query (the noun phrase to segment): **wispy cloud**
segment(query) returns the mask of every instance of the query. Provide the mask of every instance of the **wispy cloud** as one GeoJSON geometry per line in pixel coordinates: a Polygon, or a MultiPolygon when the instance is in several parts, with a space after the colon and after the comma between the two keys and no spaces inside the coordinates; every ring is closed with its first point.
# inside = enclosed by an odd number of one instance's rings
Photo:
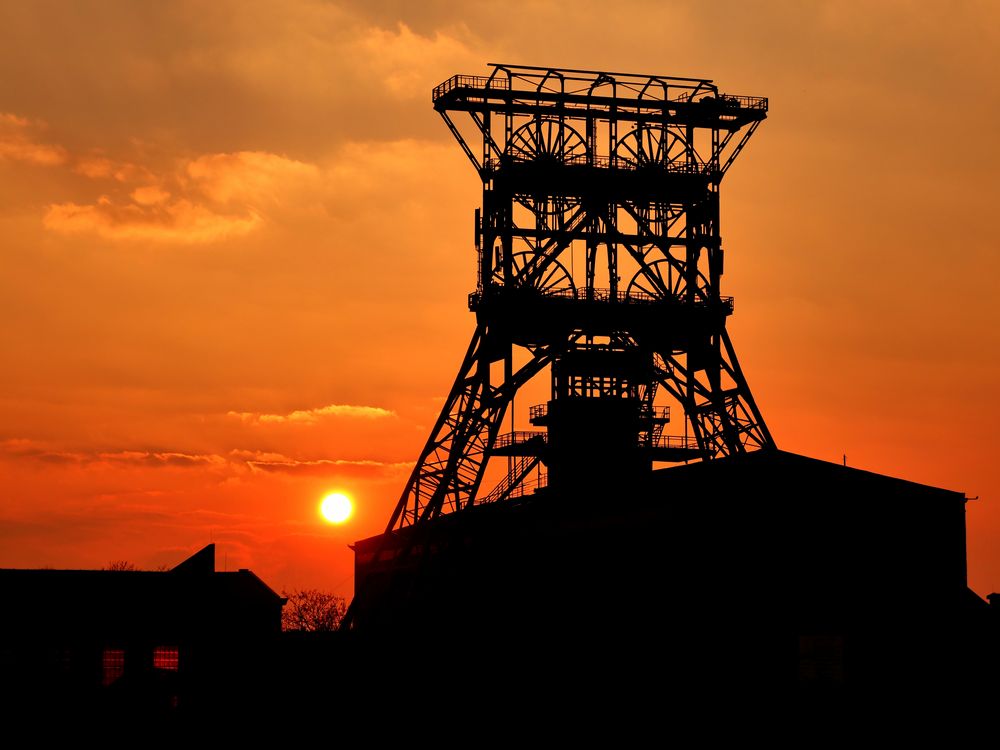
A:
{"type": "Polygon", "coordinates": [[[57,450],[36,441],[22,438],[13,438],[0,441],[0,457],[11,459],[24,459],[47,463],[64,464],[77,463],[82,460],[82,454],[70,451],[57,450]]]}
{"type": "Polygon", "coordinates": [[[96,454],[96,460],[127,465],[135,465],[155,467],[222,467],[229,463],[225,457],[213,454],[195,454],[176,452],[164,452],[132,451],[126,450],[115,452],[104,452],[96,454]]]}
{"type": "Polygon", "coordinates": [[[229,411],[228,416],[237,418],[246,423],[255,424],[282,424],[286,423],[301,424],[315,424],[327,417],[346,417],[368,419],[376,419],[397,416],[394,411],[378,407],[358,405],[333,404],[306,410],[296,410],[286,414],[275,414],[229,411]]]}
{"type": "Polygon", "coordinates": [[[12,113],[0,113],[0,161],[17,161],[41,167],[60,167],[100,184],[100,193],[90,202],[50,202],[42,220],[48,230],[65,234],[91,233],[110,240],[137,240],[182,243],[205,243],[249,233],[261,226],[266,209],[280,204],[301,202],[301,196],[318,193],[324,175],[318,166],[262,150],[207,154],[175,160],[170,166],[160,168],[111,158],[101,153],[75,154],[62,145],[47,142],[43,137],[44,125],[12,113]]]}
{"type": "Polygon", "coordinates": [[[39,442],[23,439],[0,440],[0,460],[29,461],[45,464],[66,464],[86,467],[130,469],[137,468],[197,470],[210,471],[217,476],[245,476],[248,471],[281,474],[368,477],[394,473],[411,466],[411,462],[393,462],[367,458],[355,459],[300,457],[265,451],[234,449],[224,453],[197,453],[178,451],[123,450],[107,451],[68,451],[56,450],[39,442]]]}
{"type": "Polygon", "coordinates": [[[233,215],[216,212],[209,208],[184,199],[165,204],[152,202],[142,203],[137,202],[119,203],[104,195],[94,204],[81,205],[74,203],[54,204],[49,207],[42,222],[47,229],[66,234],[93,233],[106,239],[166,241],[188,243],[202,243],[247,234],[259,226],[262,220],[258,214],[252,212],[242,215],[233,215]]]}
{"type": "Polygon", "coordinates": [[[332,459],[299,460],[272,454],[261,454],[261,458],[248,458],[245,463],[254,471],[273,473],[304,475],[368,477],[392,474],[411,468],[413,462],[389,462],[367,459],[356,460],[332,459]]]}
{"type": "Polygon", "coordinates": [[[100,155],[89,155],[76,158],[72,166],[72,172],[94,180],[112,180],[116,182],[133,184],[142,183],[153,183],[157,181],[157,176],[149,169],[133,163],[117,161],[100,155]]]}
{"type": "Polygon", "coordinates": [[[28,119],[9,113],[0,113],[0,160],[9,160],[25,162],[41,166],[55,166],[67,163],[69,156],[67,150],[61,146],[40,141],[36,132],[40,127],[28,119]]]}
{"type": "Polygon", "coordinates": [[[50,203],[43,220],[46,229],[65,234],[92,233],[111,240],[140,240],[185,243],[204,243],[248,234],[263,225],[265,210],[318,187],[321,173],[317,166],[269,152],[245,151],[232,153],[209,154],[183,160],[174,168],[158,172],[143,166],[92,156],[76,159],[72,171],[96,181],[110,181],[111,192],[100,195],[93,203],[50,203]]]}
{"type": "Polygon", "coordinates": [[[297,195],[305,189],[318,187],[323,175],[318,166],[268,152],[245,151],[241,152],[205,155],[188,162],[183,168],[190,185],[209,200],[224,205],[239,203],[258,206],[278,202],[290,194],[297,195]]]}
{"type": "MultiPolygon", "coordinates": [[[[404,192],[424,183],[428,164],[438,164],[443,145],[424,141],[361,140],[341,143],[336,152],[319,164],[264,150],[177,155],[149,155],[138,142],[127,148],[131,158],[115,158],[102,148],[78,152],[44,139],[44,125],[11,113],[0,113],[0,161],[18,161],[39,167],[62,169],[75,176],[75,191],[90,184],[93,198],[49,201],[42,216],[42,225],[49,231],[65,235],[92,235],[118,242],[150,242],[180,244],[204,244],[245,236],[291,212],[298,217],[326,216],[341,220],[355,217],[373,193],[382,193],[390,186],[404,192]]],[[[437,59],[460,50],[462,46],[444,35],[426,39],[401,25],[396,32],[371,29],[364,43],[393,52],[379,57],[387,87],[410,93],[424,90],[412,84],[421,76],[406,62],[426,51],[437,59]]]]}
{"type": "MultiPolygon", "coordinates": [[[[424,35],[414,32],[406,23],[399,22],[394,30],[376,26],[368,28],[361,37],[357,45],[360,56],[374,70],[376,77],[381,79],[386,89],[395,96],[401,98],[417,98],[425,95],[427,81],[432,81],[444,70],[461,70],[479,67],[479,55],[453,31],[436,30],[432,35],[424,35]]],[[[461,35],[469,37],[468,29],[461,28],[461,35]]]]}
{"type": "Polygon", "coordinates": [[[222,467],[231,462],[224,456],[213,454],[205,454],[169,451],[129,450],[125,449],[116,451],[88,451],[56,449],[41,442],[20,438],[0,441],[0,458],[19,460],[26,460],[54,464],[75,464],[84,465],[95,464],[124,466],[166,467],[222,467]]]}

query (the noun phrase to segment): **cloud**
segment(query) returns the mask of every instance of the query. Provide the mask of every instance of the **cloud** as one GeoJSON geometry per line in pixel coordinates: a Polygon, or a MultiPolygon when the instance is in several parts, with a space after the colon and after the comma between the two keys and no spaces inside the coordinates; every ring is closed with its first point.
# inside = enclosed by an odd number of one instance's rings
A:
{"type": "Polygon", "coordinates": [[[343,145],[329,163],[318,165],[267,152],[254,151],[208,154],[180,161],[174,169],[157,172],[141,165],[90,156],[74,161],[73,171],[90,179],[111,181],[111,190],[89,203],[50,203],[42,221],[49,231],[72,235],[90,233],[112,240],[136,240],[181,243],[205,243],[246,235],[262,227],[276,212],[300,211],[352,216],[371,204],[370,195],[390,189],[400,193],[411,189],[411,185],[422,185],[428,164],[440,160],[441,145],[408,140],[387,142],[352,142],[343,145]]]}
{"type": "Polygon", "coordinates": [[[321,193],[325,175],[318,166],[267,151],[246,151],[207,154],[175,160],[174,165],[159,169],[94,153],[74,155],[65,146],[42,142],[35,133],[41,126],[15,114],[0,112],[0,161],[17,161],[45,167],[62,167],[89,180],[110,182],[92,202],[54,202],[47,205],[42,225],[51,231],[72,235],[91,233],[106,239],[196,243],[205,243],[248,234],[263,225],[266,208],[309,203],[309,197],[321,193]]]}
{"type": "Polygon", "coordinates": [[[256,151],[216,154],[202,156],[187,163],[184,171],[200,192],[210,200],[222,204],[240,203],[259,204],[270,202],[280,202],[288,193],[298,193],[305,189],[318,187],[321,177],[321,170],[315,165],[271,153],[256,151]]]}
{"type": "Polygon", "coordinates": [[[90,155],[76,158],[72,167],[72,172],[91,179],[108,179],[123,183],[133,183],[141,181],[154,181],[158,178],[149,169],[133,163],[116,161],[103,156],[90,155]]]}
{"type": "Polygon", "coordinates": [[[306,475],[368,477],[392,474],[412,468],[412,462],[386,462],[368,459],[353,460],[331,459],[299,460],[273,454],[259,454],[260,458],[247,458],[246,463],[253,471],[299,475],[306,475]]]}
{"type": "Polygon", "coordinates": [[[53,450],[44,445],[31,440],[19,438],[0,441],[0,457],[8,457],[18,459],[28,459],[51,464],[64,464],[79,463],[81,459],[81,454],[70,452],[53,450]]]}
{"type": "Polygon", "coordinates": [[[246,234],[258,227],[263,219],[252,211],[244,215],[230,215],[217,213],[206,207],[184,199],[165,205],[117,204],[105,195],[94,204],[84,205],[68,203],[50,205],[43,219],[45,228],[64,234],[94,233],[106,239],[125,240],[146,240],[191,243],[203,243],[246,234]]]}
{"type": "Polygon", "coordinates": [[[169,192],[155,185],[137,187],[130,195],[133,201],[140,206],[153,206],[165,203],[170,199],[171,195],[169,192]]]}
{"type": "Polygon", "coordinates": [[[21,438],[0,441],[0,458],[22,460],[26,459],[46,463],[89,465],[98,464],[105,465],[160,467],[219,467],[227,465],[229,461],[226,457],[215,454],[202,454],[168,451],[129,450],[105,451],[74,451],[56,450],[40,442],[21,438]]]}
{"type": "Polygon", "coordinates": [[[454,150],[450,144],[429,142],[413,139],[401,139],[392,141],[356,141],[345,143],[339,150],[328,171],[332,185],[332,194],[340,201],[349,192],[378,193],[388,189],[397,190],[403,186],[407,189],[426,184],[428,169],[440,168],[442,157],[447,158],[454,150]]]}
{"type": "Polygon", "coordinates": [[[281,424],[285,423],[302,424],[314,424],[326,417],[346,417],[368,419],[375,419],[397,416],[394,411],[378,407],[334,404],[307,410],[296,410],[285,415],[229,411],[228,416],[238,418],[245,423],[258,424],[281,424]]]}
{"type": "MultiPolygon", "coordinates": [[[[416,33],[405,23],[399,22],[394,30],[377,27],[370,27],[361,38],[357,46],[361,58],[381,79],[386,89],[397,97],[405,99],[420,99],[429,96],[427,81],[441,82],[438,79],[459,70],[478,69],[481,63],[478,56],[463,42],[451,33],[437,30],[429,37],[416,33]]],[[[469,36],[468,30],[463,28],[464,35],[469,36]]]]}
{"type": "Polygon", "coordinates": [[[86,157],[75,161],[74,172],[93,179],[111,179],[124,185],[120,194],[102,195],[90,204],[56,203],[49,206],[43,220],[46,229],[65,234],[93,233],[105,239],[205,243],[248,234],[264,224],[264,211],[270,206],[300,202],[303,196],[319,191],[322,175],[317,166],[268,152],[245,151],[204,155],[181,161],[178,167],[158,174],[148,168],[125,162],[119,163],[103,157],[86,157]]]}
{"type": "MultiPolygon", "coordinates": [[[[61,145],[42,142],[33,132],[43,127],[15,114],[0,113],[0,160],[15,160],[43,167],[63,169],[93,185],[93,199],[49,201],[42,216],[42,226],[52,232],[73,236],[92,234],[106,240],[196,244],[210,243],[248,235],[281,215],[316,216],[351,219],[370,212],[374,196],[398,195],[402,205],[425,188],[427,171],[453,149],[437,143],[415,139],[342,141],[333,153],[318,164],[261,149],[179,156],[149,153],[140,141],[131,142],[131,158],[116,158],[100,148],[77,154],[61,145]]],[[[412,58],[424,48],[454,50],[462,47],[438,33],[431,41],[401,25],[396,33],[373,28],[365,44],[387,44],[391,52],[380,62],[391,85],[408,90],[410,77],[423,75],[411,69],[412,58]]]]}
{"type": "Polygon", "coordinates": [[[25,162],[41,166],[56,166],[64,164],[68,159],[68,152],[61,146],[45,143],[36,139],[30,131],[36,128],[28,119],[9,113],[0,113],[0,159],[25,162]]]}
{"type": "Polygon", "coordinates": [[[182,468],[195,467],[219,467],[226,466],[229,462],[225,457],[213,454],[190,454],[178,452],[165,452],[131,451],[123,451],[98,453],[95,458],[101,461],[126,465],[133,465],[155,467],[178,467],[182,468]]]}
{"type": "Polygon", "coordinates": [[[225,454],[121,449],[112,451],[58,451],[38,442],[24,439],[0,440],[0,459],[23,461],[29,460],[44,464],[75,464],[82,467],[108,468],[197,469],[234,476],[245,475],[247,471],[299,475],[333,475],[363,477],[380,476],[411,467],[413,462],[388,462],[375,459],[302,458],[266,451],[235,449],[225,454]]]}

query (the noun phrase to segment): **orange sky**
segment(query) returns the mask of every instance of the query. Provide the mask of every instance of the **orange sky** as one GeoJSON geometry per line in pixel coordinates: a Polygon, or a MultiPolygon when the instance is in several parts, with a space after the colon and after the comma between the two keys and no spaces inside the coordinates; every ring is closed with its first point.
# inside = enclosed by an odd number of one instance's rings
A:
{"type": "Polygon", "coordinates": [[[350,595],[352,559],[346,543],[381,530],[454,376],[474,325],[465,300],[475,283],[472,214],[480,199],[478,178],[430,105],[430,88],[454,73],[482,74],[488,61],[711,77],[728,93],[769,96],[771,113],[723,184],[722,228],[728,263],[723,293],[737,297],[731,330],[754,393],[780,448],[851,465],[982,496],[968,507],[970,583],[982,595],[1000,587],[1000,474],[995,459],[1000,336],[994,304],[1000,296],[1000,257],[995,236],[1000,120],[1000,12],[989,2],[672,3],[668,2],[250,2],[3,2],[0,6],[0,425],[0,566],[100,567],[112,559],[131,559],[143,568],[174,563],[210,540],[219,543],[219,566],[250,567],[274,587],[319,586],[350,595]],[[322,524],[315,509],[324,492],[349,491],[359,506],[353,522],[341,528],[322,524]]]}

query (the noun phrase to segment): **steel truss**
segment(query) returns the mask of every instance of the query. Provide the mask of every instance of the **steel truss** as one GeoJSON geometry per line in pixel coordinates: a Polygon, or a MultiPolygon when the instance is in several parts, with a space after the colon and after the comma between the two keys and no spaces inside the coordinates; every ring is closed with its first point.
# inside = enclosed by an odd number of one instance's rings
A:
{"type": "MultiPolygon", "coordinates": [[[[572,348],[598,339],[613,349],[648,353],[654,367],[641,389],[642,410],[651,410],[658,387],[680,404],[702,460],[775,446],[750,391],[725,326],[733,301],[719,294],[724,261],[719,228],[719,186],[724,175],[767,113],[767,99],[723,95],[710,80],[539,68],[495,64],[489,77],[455,76],[433,90],[433,103],[483,181],[483,208],[477,212],[478,283],[469,303],[479,322],[452,389],[389,522],[387,531],[417,524],[440,515],[511,497],[540,459],[522,456],[493,492],[478,496],[486,465],[496,449],[502,423],[518,389],[572,348]],[[531,355],[526,364],[514,368],[513,347],[522,347],[531,355]],[[465,130],[453,118],[458,112],[468,116],[465,130]],[[502,376],[492,378],[495,363],[502,363],[502,376]]],[[[644,429],[638,438],[654,443],[662,438],[662,424],[644,429]]]]}

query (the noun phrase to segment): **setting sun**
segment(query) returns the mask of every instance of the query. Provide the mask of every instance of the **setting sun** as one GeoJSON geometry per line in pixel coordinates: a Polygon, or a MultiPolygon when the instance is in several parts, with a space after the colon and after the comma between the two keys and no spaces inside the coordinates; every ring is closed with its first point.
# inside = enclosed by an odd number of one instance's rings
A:
{"type": "Polygon", "coordinates": [[[345,522],[351,515],[353,508],[352,503],[349,497],[342,493],[330,493],[322,500],[320,508],[321,515],[330,523],[339,524],[345,522]]]}

